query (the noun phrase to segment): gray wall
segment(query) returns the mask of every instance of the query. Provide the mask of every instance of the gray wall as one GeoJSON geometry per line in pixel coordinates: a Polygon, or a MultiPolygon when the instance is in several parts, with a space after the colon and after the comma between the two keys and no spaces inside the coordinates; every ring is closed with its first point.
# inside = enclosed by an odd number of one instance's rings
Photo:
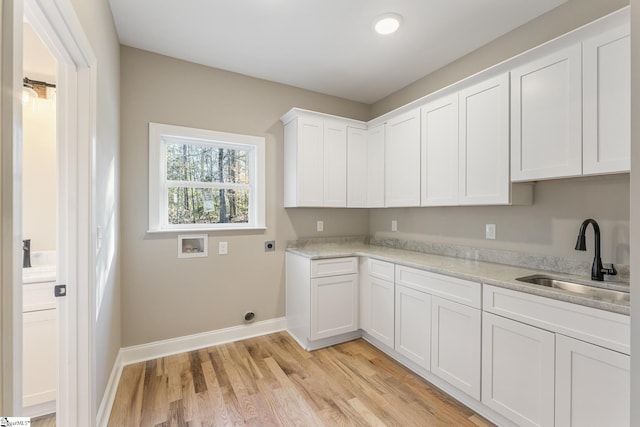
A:
{"type": "Polygon", "coordinates": [[[121,165],[122,345],[129,346],[242,324],[242,314],[249,309],[256,311],[258,321],[284,316],[284,249],[286,241],[300,237],[367,234],[399,236],[563,256],[588,260],[593,252],[578,253],[572,249],[580,220],[595,217],[602,224],[604,261],[627,264],[629,260],[629,179],[627,175],[543,182],[536,184],[534,205],[522,207],[472,207],[354,210],[282,208],[282,127],[278,118],[293,106],[359,119],[368,119],[418,98],[623,6],[627,2],[616,0],[571,0],[566,4],[371,106],[184,62],[124,46],[121,50],[121,115],[122,161],[121,165]],[[267,141],[267,232],[248,234],[218,232],[209,234],[209,258],[177,260],[175,234],[150,235],[146,233],[148,205],[147,125],[149,121],[265,136],[267,141]],[[498,240],[489,241],[483,239],[484,223],[497,223],[498,240]],[[263,253],[264,240],[277,240],[278,252],[263,253]],[[229,241],[229,256],[216,255],[218,241],[229,241]],[[325,220],[325,233],[314,232],[317,219],[325,220]],[[400,233],[390,233],[390,219],[398,220],[400,233]]]}
{"type": "Polygon", "coordinates": [[[431,207],[427,208],[377,209],[371,211],[370,222],[372,234],[379,238],[401,238],[441,242],[554,256],[588,261],[593,259],[593,240],[591,227],[587,233],[587,253],[574,250],[580,222],[587,218],[595,218],[600,225],[602,238],[602,258],[605,263],[629,264],[629,174],[538,182],[534,188],[534,204],[527,206],[431,207]],[[497,224],[496,240],[485,240],[485,224],[497,224]],[[398,220],[398,232],[391,232],[391,220],[398,220]]]}
{"type": "Polygon", "coordinates": [[[283,128],[278,118],[294,106],[357,119],[368,119],[370,106],[287,86],[206,67],[127,47],[121,46],[121,199],[122,319],[122,345],[128,346],[204,332],[242,324],[245,311],[254,309],[257,321],[284,316],[284,250],[287,241],[300,237],[369,234],[368,210],[310,209],[283,209],[283,128]],[[149,121],[266,137],[267,231],[251,233],[227,232],[209,232],[209,254],[207,258],[177,259],[177,234],[147,235],[148,219],[148,125],[149,121]],[[276,240],[276,253],[264,253],[264,240],[276,240]],[[217,255],[219,241],[228,241],[229,255],[217,255]],[[316,233],[315,220],[325,221],[325,233],[316,233]]]}
{"type": "Polygon", "coordinates": [[[118,204],[119,146],[119,42],[115,29],[108,0],[72,0],[73,6],[87,36],[97,60],[97,91],[95,173],[97,186],[96,191],[96,225],[102,229],[103,241],[101,248],[98,252],[95,276],[96,292],[99,302],[97,309],[94,333],[96,378],[95,379],[95,409],[100,404],[121,343],[120,334],[121,329],[120,288],[118,266],[118,220],[119,208],[118,204]]]}
{"type": "MultiPolygon", "coordinates": [[[[535,185],[533,206],[424,208],[404,209],[374,209],[370,213],[371,234],[380,237],[401,237],[420,240],[437,241],[558,256],[589,261],[593,256],[592,242],[588,240],[588,252],[578,252],[573,249],[580,222],[587,217],[594,217],[601,225],[603,238],[603,261],[629,264],[629,175],[616,176],[543,181],[535,185]],[[485,223],[496,223],[498,238],[494,241],[484,240],[485,223]],[[398,220],[398,233],[389,232],[392,219],[398,220]]],[[[561,6],[380,101],[372,106],[372,114],[379,115],[471,75],[629,4],[627,0],[571,0],[561,6]]]]}

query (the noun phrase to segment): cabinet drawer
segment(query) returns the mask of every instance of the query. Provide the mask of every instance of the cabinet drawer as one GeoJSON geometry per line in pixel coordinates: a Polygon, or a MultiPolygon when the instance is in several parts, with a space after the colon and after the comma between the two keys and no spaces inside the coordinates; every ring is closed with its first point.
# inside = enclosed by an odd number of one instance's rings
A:
{"type": "Polygon", "coordinates": [[[481,284],[474,282],[438,274],[403,266],[398,266],[396,270],[395,282],[415,289],[439,296],[443,298],[476,308],[481,308],[481,284]]]}
{"type": "Polygon", "coordinates": [[[35,283],[23,285],[23,313],[50,309],[56,309],[56,304],[54,294],[54,290],[55,282],[44,282],[42,283],[35,283]]]}
{"type": "Polygon", "coordinates": [[[394,281],[394,264],[392,263],[377,260],[373,259],[368,259],[368,275],[392,282],[394,281]]]}
{"type": "Polygon", "coordinates": [[[336,258],[316,260],[312,260],[311,265],[311,278],[325,277],[348,274],[353,274],[358,272],[358,264],[357,257],[348,257],[346,258],[336,258]]]}
{"type": "Polygon", "coordinates": [[[630,321],[629,316],[539,296],[488,285],[483,285],[483,310],[525,323],[618,351],[626,354],[630,354],[630,321]]]}

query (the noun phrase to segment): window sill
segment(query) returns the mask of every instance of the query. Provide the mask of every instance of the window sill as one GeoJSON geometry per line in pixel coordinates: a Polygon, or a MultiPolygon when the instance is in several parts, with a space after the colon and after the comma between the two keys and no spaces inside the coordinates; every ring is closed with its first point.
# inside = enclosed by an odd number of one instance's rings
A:
{"type": "Polygon", "coordinates": [[[146,231],[147,234],[179,234],[200,233],[207,232],[205,233],[226,232],[231,231],[236,232],[240,232],[244,231],[248,232],[247,234],[254,232],[267,230],[267,226],[258,226],[254,227],[236,227],[214,228],[194,228],[172,229],[151,229],[146,231]]]}

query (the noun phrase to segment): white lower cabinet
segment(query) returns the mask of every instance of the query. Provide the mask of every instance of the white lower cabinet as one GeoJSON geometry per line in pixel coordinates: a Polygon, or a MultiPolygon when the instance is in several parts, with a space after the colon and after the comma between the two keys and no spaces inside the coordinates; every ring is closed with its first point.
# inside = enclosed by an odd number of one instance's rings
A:
{"type": "Polygon", "coordinates": [[[373,337],[390,348],[394,348],[394,283],[380,278],[369,276],[369,328],[368,333],[373,337]]]}
{"type": "Polygon", "coordinates": [[[404,266],[396,266],[395,276],[396,298],[395,351],[462,391],[479,400],[480,395],[481,317],[481,284],[404,266]]]}
{"type": "Polygon", "coordinates": [[[357,337],[359,325],[358,299],[358,257],[349,257],[313,260],[303,256],[287,252],[286,257],[286,318],[287,330],[307,351],[331,345],[357,337]]]}
{"type": "Polygon", "coordinates": [[[481,382],[481,310],[432,295],[431,302],[431,372],[478,400],[480,400],[481,382]]]}
{"type": "Polygon", "coordinates": [[[57,313],[54,292],[55,282],[42,282],[40,283],[31,283],[23,285],[23,328],[22,332],[23,346],[23,408],[27,416],[41,416],[55,411],[57,394],[57,313]]]}
{"type": "Polygon", "coordinates": [[[361,263],[362,270],[367,270],[361,282],[361,326],[363,330],[378,341],[391,349],[394,347],[394,298],[395,294],[394,277],[395,266],[393,263],[366,258],[361,263]]]}
{"type": "Polygon", "coordinates": [[[558,334],[556,338],[556,375],[555,418],[556,426],[586,427],[609,426],[630,426],[630,356],[558,334]]]}
{"type": "MultiPolygon", "coordinates": [[[[567,302],[457,278],[370,258],[347,257],[313,260],[287,251],[286,257],[287,331],[308,351],[359,337],[362,329],[373,343],[413,368],[419,374],[487,416],[523,427],[544,426],[566,427],[630,426],[630,320],[627,316],[567,302]],[[475,399],[472,405],[463,393],[475,399]]],[[[25,338],[30,333],[29,321],[25,313],[25,338]]]]}
{"type": "Polygon", "coordinates": [[[330,337],[340,334],[356,331],[358,327],[358,314],[357,310],[358,294],[358,279],[357,274],[349,274],[313,279],[311,281],[311,313],[310,340],[316,340],[330,337]]]}
{"type": "Polygon", "coordinates": [[[396,284],[395,295],[395,350],[401,354],[425,369],[429,370],[431,366],[430,360],[431,356],[431,295],[408,287],[396,284]]]}
{"type": "Polygon", "coordinates": [[[485,312],[483,316],[482,357],[482,403],[521,426],[554,426],[554,420],[555,335],[550,332],[485,312]]]}
{"type": "Polygon", "coordinates": [[[55,409],[55,403],[57,391],[57,363],[56,354],[57,342],[56,309],[27,312],[23,313],[23,406],[26,408],[53,402],[52,410],[55,409]]]}

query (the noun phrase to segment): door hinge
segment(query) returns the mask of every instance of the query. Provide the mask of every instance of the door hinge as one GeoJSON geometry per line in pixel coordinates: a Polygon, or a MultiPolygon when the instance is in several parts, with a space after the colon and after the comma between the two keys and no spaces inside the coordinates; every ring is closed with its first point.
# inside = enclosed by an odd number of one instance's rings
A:
{"type": "Polygon", "coordinates": [[[54,293],[55,297],[62,297],[66,296],[66,285],[55,285],[54,289],[54,293]]]}

